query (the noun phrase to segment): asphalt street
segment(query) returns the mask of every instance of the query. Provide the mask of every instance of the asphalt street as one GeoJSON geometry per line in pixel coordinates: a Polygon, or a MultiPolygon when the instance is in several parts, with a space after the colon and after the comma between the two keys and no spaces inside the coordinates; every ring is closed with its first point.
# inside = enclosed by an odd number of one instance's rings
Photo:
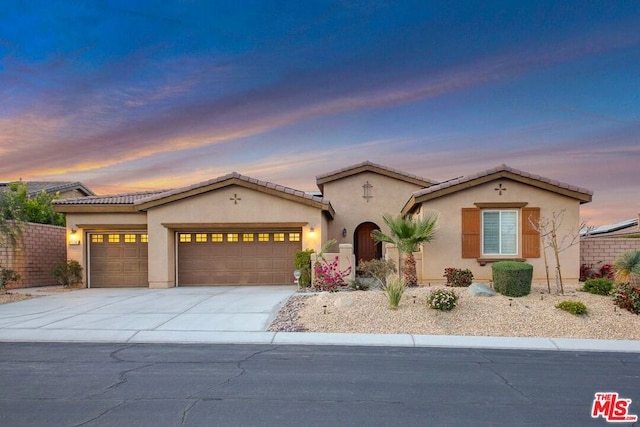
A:
{"type": "Polygon", "coordinates": [[[591,408],[596,392],[617,392],[621,398],[632,399],[629,414],[640,414],[640,353],[618,353],[386,347],[240,345],[42,343],[0,343],[0,426],[332,426],[336,425],[399,426],[419,425],[432,426],[494,426],[562,426],[609,425],[603,418],[591,419],[591,408]]]}

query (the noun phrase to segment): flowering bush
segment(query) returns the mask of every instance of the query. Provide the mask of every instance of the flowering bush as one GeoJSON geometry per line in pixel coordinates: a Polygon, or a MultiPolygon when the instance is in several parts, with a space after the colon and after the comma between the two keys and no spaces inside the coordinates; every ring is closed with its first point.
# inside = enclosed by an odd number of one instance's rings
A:
{"type": "Polygon", "coordinates": [[[320,291],[325,291],[334,292],[338,290],[338,288],[346,286],[346,282],[344,280],[351,272],[351,267],[349,267],[343,271],[339,271],[339,258],[337,255],[331,263],[322,257],[319,257],[314,264],[314,274],[315,274],[313,286],[314,289],[320,291]]]}
{"type": "Polygon", "coordinates": [[[631,313],[640,314],[640,289],[631,285],[627,283],[620,283],[617,288],[613,295],[614,297],[614,304],[619,307],[627,310],[631,312],[631,313]]]}
{"type": "Polygon", "coordinates": [[[457,306],[458,297],[453,290],[438,290],[431,292],[427,299],[427,302],[430,308],[437,309],[443,311],[449,311],[457,306]]]}
{"type": "Polygon", "coordinates": [[[472,272],[468,269],[463,270],[455,268],[445,268],[445,272],[444,276],[447,280],[447,285],[455,287],[467,287],[471,285],[473,280],[473,276],[472,272]]]}
{"type": "Polygon", "coordinates": [[[589,279],[601,278],[610,279],[614,279],[614,270],[612,264],[606,264],[602,265],[599,269],[595,269],[594,264],[582,264],[580,267],[580,276],[579,280],[583,282],[589,279]]]}

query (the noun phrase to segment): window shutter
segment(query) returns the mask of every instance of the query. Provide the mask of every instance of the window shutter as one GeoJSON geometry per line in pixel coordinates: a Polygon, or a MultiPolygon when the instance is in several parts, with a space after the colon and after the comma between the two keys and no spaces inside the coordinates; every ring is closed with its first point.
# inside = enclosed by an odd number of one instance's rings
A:
{"type": "Polygon", "coordinates": [[[480,215],[480,208],[462,208],[462,258],[479,258],[480,256],[481,235],[480,230],[481,226],[480,215]]]}
{"type": "Polygon", "coordinates": [[[532,207],[522,209],[522,254],[523,258],[540,258],[540,234],[532,224],[532,223],[537,226],[540,220],[540,208],[532,207]]]}

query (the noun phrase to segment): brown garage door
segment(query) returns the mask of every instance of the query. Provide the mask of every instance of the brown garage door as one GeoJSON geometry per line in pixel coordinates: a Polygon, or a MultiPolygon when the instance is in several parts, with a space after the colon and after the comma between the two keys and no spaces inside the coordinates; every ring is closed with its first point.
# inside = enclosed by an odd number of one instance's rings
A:
{"type": "Polygon", "coordinates": [[[148,287],[147,234],[138,233],[113,232],[115,233],[89,233],[89,286],[93,288],[106,287],[148,287]]]}
{"type": "Polygon", "coordinates": [[[253,284],[293,284],[294,254],[301,249],[301,229],[294,230],[266,231],[232,231],[185,233],[178,233],[178,282],[179,286],[204,285],[253,284]]]}

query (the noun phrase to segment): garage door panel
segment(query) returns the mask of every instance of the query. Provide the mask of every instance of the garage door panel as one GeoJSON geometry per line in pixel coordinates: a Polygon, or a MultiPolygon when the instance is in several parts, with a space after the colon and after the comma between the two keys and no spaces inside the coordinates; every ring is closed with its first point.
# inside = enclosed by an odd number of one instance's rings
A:
{"type": "Polygon", "coordinates": [[[89,238],[89,267],[88,271],[90,287],[148,287],[148,274],[147,243],[142,241],[139,233],[126,233],[127,236],[135,235],[135,241],[125,241],[125,233],[96,234],[101,241],[94,241],[90,233],[89,238]]]}
{"type": "MultiPolygon", "coordinates": [[[[274,232],[269,232],[269,241],[260,241],[258,236],[268,234],[260,229],[252,232],[233,232],[215,231],[208,234],[223,235],[222,242],[195,243],[192,235],[191,242],[179,242],[178,247],[178,284],[184,286],[194,285],[257,284],[288,284],[293,282],[294,256],[295,252],[301,249],[301,242],[280,242],[274,241],[274,232]],[[229,233],[237,235],[237,241],[229,241],[229,233]],[[243,235],[253,235],[253,241],[244,241],[249,239],[243,235]],[[202,270],[206,268],[206,276],[202,270]]],[[[286,240],[288,235],[288,231],[284,233],[286,240]]],[[[299,229],[293,231],[300,233],[299,229]]]]}

